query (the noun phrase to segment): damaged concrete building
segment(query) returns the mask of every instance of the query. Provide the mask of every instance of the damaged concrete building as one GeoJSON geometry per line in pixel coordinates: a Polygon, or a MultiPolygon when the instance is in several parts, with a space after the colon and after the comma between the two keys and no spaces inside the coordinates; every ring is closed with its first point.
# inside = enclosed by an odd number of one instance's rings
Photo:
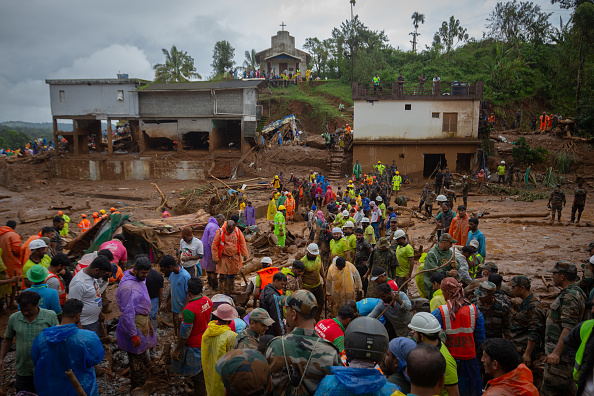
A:
{"type": "Polygon", "coordinates": [[[483,95],[483,82],[470,83],[442,82],[433,83],[389,83],[374,88],[372,84],[362,83],[353,83],[354,123],[353,160],[359,159],[365,171],[370,171],[379,159],[388,166],[394,159],[401,170],[411,177],[430,177],[438,167],[449,167],[451,171],[463,173],[470,172],[477,162],[477,149],[481,143],[478,137],[478,128],[480,115],[480,105],[483,95]]]}
{"type": "Polygon", "coordinates": [[[130,126],[131,143],[129,151],[149,154],[155,151],[173,151],[175,144],[179,150],[191,151],[197,153],[195,161],[178,161],[173,167],[169,164],[157,164],[148,155],[133,159],[110,157],[87,157],[90,166],[76,165],[81,170],[80,175],[73,175],[67,162],[62,161],[57,164],[56,175],[60,176],[96,180],[107,178],[118,178],[144,179],[164,177],[184,179],[202,177],[212,167],[224,173],[253,145],[258,121],[261,117],[262,107],[258,105],[258,91],[266,85],[264,81],[241,81],[169,83],[151,83],[140,79],[119,78],[113,79],[45,80],[50,87],[50,96],[56,146],[59,147],[59,135],[67,140],[69,151],[75,155],[70,160],[84,161],[76,156],[89,154],[89,140],[94,137],[99,153],[103,148],[102,121],[107,123],[107,154],[113,154],[112,120],[126,120],[130,126]],[[73,120],[73,132],[58,131],[58,120],[73,120]]]}

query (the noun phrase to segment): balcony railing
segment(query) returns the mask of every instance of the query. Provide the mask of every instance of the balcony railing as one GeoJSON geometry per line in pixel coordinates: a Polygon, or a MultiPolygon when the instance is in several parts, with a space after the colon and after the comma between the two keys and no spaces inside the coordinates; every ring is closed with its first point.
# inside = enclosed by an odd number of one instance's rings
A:
{"type": "Polygon", "coordinates": [[[474,83],[464,82],[428,81],[424,83],[416,82],[403,82],[397,82],[381,83],[377,86],[372,83],[352,83],[352,94],[353,100],[460,100],[475,99],[482,100],[484,84],[481,80],[474,83]]]}

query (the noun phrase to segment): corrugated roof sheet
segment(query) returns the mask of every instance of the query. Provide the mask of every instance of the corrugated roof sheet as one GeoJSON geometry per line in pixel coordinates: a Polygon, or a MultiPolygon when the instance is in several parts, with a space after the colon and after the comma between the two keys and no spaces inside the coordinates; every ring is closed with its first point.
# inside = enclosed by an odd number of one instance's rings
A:
{"type": "Polygon", "coordinates": [[[198,82],[172,83],[153,83],[138,90],[138,91],[143,92],[170,91],[201,91],[215,89],[219,90],[226,89],[239,89],[258,88],[265,85],[265,81],[261,78],[256,80],[237,80],[216,82],[212,81],[198,82]]]}

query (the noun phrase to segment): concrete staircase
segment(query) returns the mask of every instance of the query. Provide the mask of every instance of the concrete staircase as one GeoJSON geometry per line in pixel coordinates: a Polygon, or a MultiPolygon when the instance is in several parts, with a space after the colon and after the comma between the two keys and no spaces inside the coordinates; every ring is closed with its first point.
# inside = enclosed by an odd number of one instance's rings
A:
{"type": "Polygon", "coordinates": [[[329,164],[329,168],[328,179],[331,181],[336,181],[345,177],[346,172],[345,171],[348,164],[345,163],[346,156],[343,149],[335,149],[331,150],[329,164]]]}

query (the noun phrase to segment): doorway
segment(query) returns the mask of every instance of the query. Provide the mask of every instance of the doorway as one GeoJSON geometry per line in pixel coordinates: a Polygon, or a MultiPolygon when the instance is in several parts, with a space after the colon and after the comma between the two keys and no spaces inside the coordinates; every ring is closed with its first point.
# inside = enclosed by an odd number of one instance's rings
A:
{"type": "Polygon", "coordinates": [[[182,136],[182,148],[185,150],[209,150],[209,132],[188,132],[182,136]]]}
{"type": "Polygon", "coordinates": [[[234,149],[241,150],[241,120],[213,120],[213,124],[212,135],[210,141],[213,149],[234,149]]]}
{"type": "Polygon", "coordinates": [[[456,166],[456,172],[459,173],[470,173],[471,169],[471,161],[474,154],[468,153],[458,153],[457,155],[456,166]]]}
{"type": "Polygon", "coordinates": [[[428,178],[434,176],[438,167],[442,169],[447,166],[447,162],[444,154],[423,154],[424,160],[423,177],[428,178]]]}
{"type": "Polygon", "coordinates": [[[280,62],[279,67],[278,75],[282,74],[286,69],[288,74],[288,63],[281,63],[280,62]]]}

